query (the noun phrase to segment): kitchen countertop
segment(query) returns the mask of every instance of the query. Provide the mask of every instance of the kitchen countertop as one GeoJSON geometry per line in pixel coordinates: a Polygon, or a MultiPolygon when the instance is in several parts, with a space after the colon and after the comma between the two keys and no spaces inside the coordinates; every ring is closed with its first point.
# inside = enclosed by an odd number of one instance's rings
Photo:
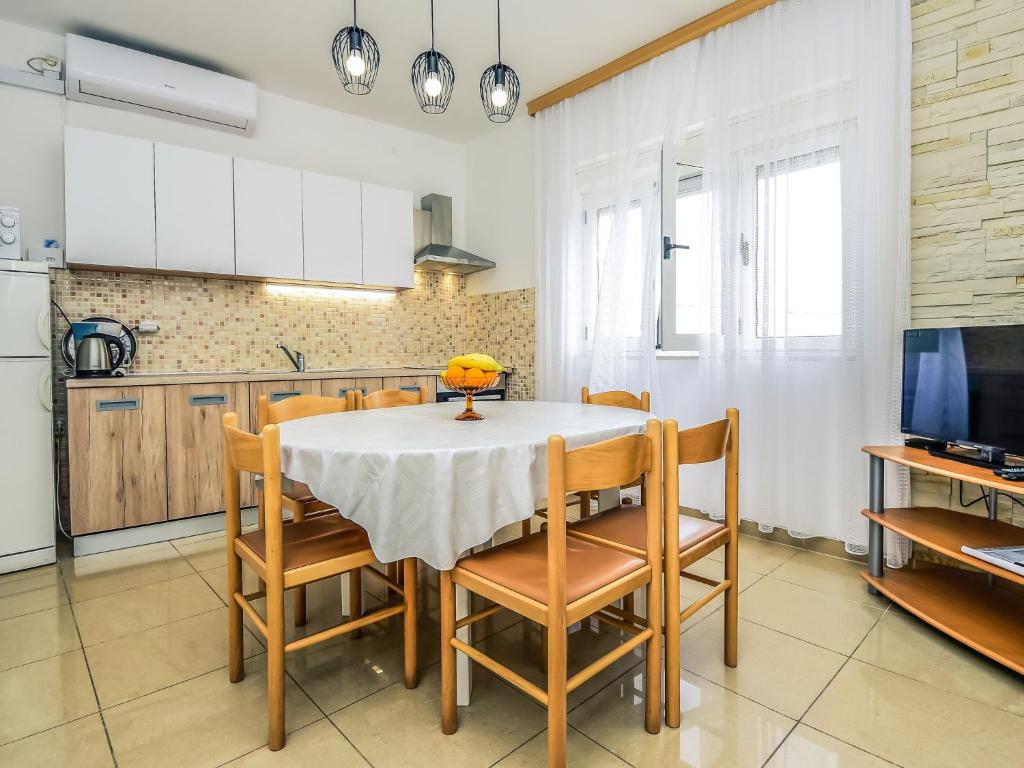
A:
{"type": "Polygon", "coordinates": [[[174,372],[131,373],[123,376],[68,378],[66,384],[68,388],[92,388],[118,386],[137,386],[274,381],[291,381],[308,379],[367,378],[436,375],[446,367],[440,364],[435,367],[346,368],[328,369],[312,369],[302,372],[291,370],[242,370],[203,372],[174,372]]]}

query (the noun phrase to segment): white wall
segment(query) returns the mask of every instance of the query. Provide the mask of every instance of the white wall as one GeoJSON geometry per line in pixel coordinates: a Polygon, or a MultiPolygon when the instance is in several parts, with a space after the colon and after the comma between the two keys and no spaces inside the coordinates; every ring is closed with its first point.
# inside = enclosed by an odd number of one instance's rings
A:
{"type": "Polygon", "coordinates": [[[533,287],[535,283],[534,268],[535,244],[534,233],[534,157],[533,120],[524,113],[508,124],[498,126],[482,136],[466,144],[466,249],[497,262],[496,268],[471,275],[466,283],[470,294],[486,293],[533,287]]]}
{"type": "MultiPolygon", "coordinates": [[[[414,200],[432,191],[453,196],[454,242],[463,242],[466,234],[466,148],[462,145],[306,103],[261,90],[257,134],[250,138],[135,113],[67,101],[63,97],[0,84],[0,146],[6,149],[0,175],[0,203],[22,208],[23,241],[39,245],[44,237],[55,237],[63,242],[63,179],[62,156],[63,127],[69,125],[140,137],[414,190],[414,200]]],[[[0,20],[0,66],[23,68],[26,57],[45,53],[64,56],[64,37],[0,20]]],[[[339,98],[355,98],[343,93],[339,84],[339,98]]]]}

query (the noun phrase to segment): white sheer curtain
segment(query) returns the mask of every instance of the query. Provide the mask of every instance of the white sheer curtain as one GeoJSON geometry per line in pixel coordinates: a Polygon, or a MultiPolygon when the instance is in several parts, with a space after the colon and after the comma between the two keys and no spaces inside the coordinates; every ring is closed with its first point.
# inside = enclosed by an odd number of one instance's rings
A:
{"type": "Polygon", "coordinates": [[[538,297],[537,369],[539,399],[578,400],[581,385],[589,385],[596,391],[615,389],[656,392],[657,283],[659,274],[661,144],[677,125],[688,123],[695,90],[699,45],[691,43],[539,114],[536,125],[538,297]]]}
{"type": "MultiPolygon", "coordinates": [[[[659,391],[655,361],[655,290],[660,258],[653,164],[660,144],[676,142],[690,124],[702,122],[705,147],[704,185],[709,233],[708,262],[697,271],[710,277],[699,361],[674,365],[662,379],[655,411],[687,425],[714,419],[730,404],[741,408],[742,517],[801,536],[823,536],[845,542],[850,553],[862,553],[866,542],[867,462],[859,447],[898,440],[900,332],[909,322],[909,141],[910,35],[909,4],[892,0],[782,0],[767,8],[541,113],[537,118],[538,393],[541,398],[575,400],[579,386],[659,391]]],[[[681,486],[683,502],[714,515],[721,513],[720,468],[685,468],[681,486]]],[[[893,471],[887,484],[887,504],[908,502],[907,475],[893,471]]],[[[886,543],[889,564],[898,567],[909,555],[908,543],[893,538],[886,543]]]]}
{"type": "MultiPolygon", "coordinates": [[[[783,527],[795,536],[823,536],[842,541],[851,553],[865,552],[867,524],[859,512],[867,503],[867,462],[859,447],[898,440],[899,334],[909,320],[909,4],[890,0],[782,0],[766,9],[708,35],[703,41],[701,79],[708,85],[702,107],[705,149],[704,183],[711,227],[710,271],[714,276],[699,361],[686,398],[678,398],[682,423],[699,423],[732,404],[740,408],[742,421],[741,466],[742,515],[767,527],[783,527]]],[[[683,472],[683,502],[716,514],[722,507],[716,483],[697,469],[683,472]]],[[[887,486],[889,504],[905,504],[910,496],[906,475],[894,471],[887,486]]],[[[885,543],[890,566],[904,564],[910,544],[894,536],[885,543]]]]}

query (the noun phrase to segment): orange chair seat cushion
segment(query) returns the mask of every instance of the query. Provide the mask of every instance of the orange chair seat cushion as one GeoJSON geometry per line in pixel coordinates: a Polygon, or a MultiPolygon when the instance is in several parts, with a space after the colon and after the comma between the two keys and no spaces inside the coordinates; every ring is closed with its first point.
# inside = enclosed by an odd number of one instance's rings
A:
{"type": "MultiPolygon", "coordinates": [[[[370,546],[365,530],[337,514],[318,517],[288,524],[282,525],[283,551],[283,567],[285,571],[368,550],[370,546]]],[[[262,560],[266,561],[265,531],[258,529],[244,534],[238,538],[262,560]]]]}
{"type": "MultiPolygon", "coordinates": [[[[614,508],[572,524],[572,530],[619,544],[637,550],[646,550],[647,542],[647,516],[646,507],[639,505],[627,505],[614,508]]],[[[684,552],[727,528],[722,523],[681,515],[679,521],[680,552],[684,552]]]]}
{"type": "MultiPolygon", "coordinates": [[[[548,599],[547,570],[547,533],[537,533],[465,558],[459,561],[456,567],[504,587],[546,606],[548,599]]],[[[566,588],[567,602],[571,603],[608,585],[646,565],[644,560],[609,548],[576,539],[568,538],[566,544],[566,588]]]]}

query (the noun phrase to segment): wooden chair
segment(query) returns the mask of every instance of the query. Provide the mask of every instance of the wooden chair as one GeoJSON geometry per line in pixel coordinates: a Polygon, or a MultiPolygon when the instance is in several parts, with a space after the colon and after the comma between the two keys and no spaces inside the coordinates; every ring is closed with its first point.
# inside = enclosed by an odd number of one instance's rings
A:
{"type": "MultiPolygon", "coordinates": [[[[344,399],[314,395],[297,395],[271,404],[265,394],[258,397],[257,404],[257,431],[261,432],[269,424],[278,424],[300,418],[356,410],[355,392],[350,390],[344,399]]],[[[282,509],[289,511],[294,522],[302,522],[307,516],[327,513],[336,514],[335,508],[317,499],[307,485],[284,478],[282,485],[282,509]]],[[[355,570],[349,576],[351,616],[358,617],[361,611],[361,585],[360,570],[355,570]]],[[[306,622],[306,590],[305,585],[295,588],[294,601],[294,626],[304,626],[306,622]]],[[[261,484],[258,482],[258,527],[262,529],[265,525],[265,507],[261,484]]]]}
{"type": "MultiPolygon", "coordinates": [[[[404,613],[404,679],[407,689],[418,685],[416,634],[416,604],[414,588],[405,593],[397,583],[388,585],[403,596],[403,602],[286,643],[284,629],[284,591],[340,574],[350,572],[376,562],[364,530],[346,523],[339,515],[328,515],[286,524],[281,515],[280,437],[277,425],[267,425],[259,436],[237,429],[237,413],[226,413],[222,421],[224,461],[227,538],[229,630],[229,673],[231,682],[240,682],[244,676],[242,620],[243,612],[267,641],[267,665],[269,749],[280,750],[285,744],[285,653],[306,647],[404,613]],[[265,529],[241,533],[240,480],[242,472],[263,474],[265,483],[267,516],[265,529]],[[242,568],[244,561],[266,585],[265,591],[242,594],[242,568]],[[266,596],[266,620],[260,617],[250,601],[266,596]]],[[[416,560],[404,560],[406,582],[416,585],[416,560]]]]}
{"type": "Polygon", "coordinates": [[[565,493],[585,488],[617,486],[643,473],[651,501],[646,552],[661,552],[661,424],[650,419],[645,433],[617,438],[566,452],[564,437],[551,435],[547,445],[549,510],[546,532],[515,540],[460,560],[452,570],[440,574],[441,617],[442,729],[447,735],[457,731],[455,653],[459,651],[543,704],[548,710],[548,766],[565,766],[567,694],[640,645],[646,645],[646,727],[652,734],[660,730],[661,610],[661,557],[644,554],[636,555],[566,536],[565,493]],[[456,630],[493,614],[504,606],[547,628],[547,688],[543,690],[473,646],[456,639],[456,630]],[[567,628],[641,587],[646,587],[649,607],[646,626],[640,628],[617,619],[606,619],[634,636],[569,679],[567,675],[567,628]],[[457,584],[496,603],[456,622],[454,599],[457,584]]]}
{"type": "MultiPolygon", "coordinates": [[[[680,726],[680,629],[686,620],[720,594],[725,593],[725,630],[724,663],[731,668],[737,665],[738,579],[738,501],[739,411],[730,407],[724,419],[680,432],[676,420],[666,420],[664,432],[664,544],[666,664],[666,722],[671,728],[680,726]],[[680,515],[678,473],[679,465],[713,462],[725,458],[725,523],[680,515]],[[725,549],[724,578],[720,581],[689,573],[684,569],[724,545],[725,549]],[[679,611],[679,580],[674,574],[711,586],[713,590],[679,611]]],[[[650,553],[647,532],[650,516],[643,506],[621,506],[570,526],[569,535],[586,541],[612,546],[624,553],[640,556],[650,553]]],[[[606,612],[619,619],[640,626],[645,621],[630,610],[611,607],[606,612]]]]}
{"type": "MultiPolygon", "coordinates": [[[[600,393],[591,393],[589,387],[583,387],[581,400],[582,404],[593,404],[627,408],[650,413],[650,393],[646,391],[642,392],[639,398],[627,391],[611,391],[600,393]]],[[[578,497],[580,508],[580,518],[590,517],[590,506],[595,490],[591,489],[578,492],[574,495],[578,497]]],[[[531,520],[525,520],[522,524],[522,536],[528,536],[531,531],[531,520]]],[[[636,479],[623,487],[633,487],[640,484],[642,489],[641,479],[636,479]]],[[[546,517],[546,510],[540,509],[535,511],[535,516],[546,517]]]]}
{"type": "Polygon", "coordinates": [[[363,396],[361,392],[355,392],[358,409],[365,410],[423,404],[427,403],[426,389],[422,386],[397,389],[383,389],[363,396]]]}

